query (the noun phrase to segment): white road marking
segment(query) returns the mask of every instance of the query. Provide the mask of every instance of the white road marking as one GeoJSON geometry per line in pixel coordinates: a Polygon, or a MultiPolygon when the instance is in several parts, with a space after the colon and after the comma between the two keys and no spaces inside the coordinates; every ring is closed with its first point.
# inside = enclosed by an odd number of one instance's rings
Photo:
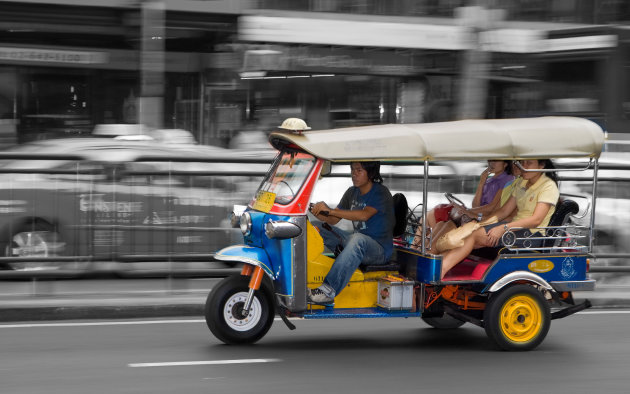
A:
{"type": "Polygon", "coordinates": [[[70,327],[93,326],[112,326],[135,325],[167,324],[175,324],[196,323],[205,322],[205,319],[189,319],[185,320],[166,320],[120,321],[83,322],[46,323],[34,323],[12,324],[0,324],[0,328],[23,328],[46,327],[70,327]]]}
{"type": "Polygon", "coordinates": [[[168,362],[154,363],[132,363],[128,364],[129,367],[134,368],[157,367],[182,366],[207,365],[217,365],[238,364],[261,363],[281,362],[281,359],[237,359],[235,360],[219,360],[197,361],[168,362]]]}
{"type": "MultiPolygon", "coordinates": [[[[114,321],[80,322],[47,323],[28,323],[6,324],[0,324],[0,328],[24,328],[47,327],[70,327],[93,326],[106,326],[139,325],[166,324],[175,324],[198,323],[205,323],[205,319],[181,319],[179,320],[149,320],[127,321],[114,321]]],[[[274,320],[279,321],[282,319],[277,316],[274,320]]],[[[300,318],[289,318],[291,320],[298,319],[300,318]]]]}
{"type": "Polygon", "coordinates": [[[592,310],[588,311],[583,311],[576,313],[579,314],[626,314],[630,314],[630,310],[619,310],[615,311],[601,310],[592,310]]]}

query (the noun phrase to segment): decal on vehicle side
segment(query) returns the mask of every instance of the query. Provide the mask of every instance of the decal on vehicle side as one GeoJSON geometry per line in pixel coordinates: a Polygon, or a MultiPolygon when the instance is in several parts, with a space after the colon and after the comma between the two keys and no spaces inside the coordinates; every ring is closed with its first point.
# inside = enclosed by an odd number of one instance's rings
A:
{"type": "Polygon", "coordinates": [[[176,239],[176,243],[181,244],[201,243],[202,241],[202,237],[200,236],[178,236],[176,239]]]}
{"type": "Polygon", "coordinates": [[[206,223],[208,220],[208,216],[202,215],[189,215],[177,216],[175,211],[158,211],[160,212],[153,211],[151,215],[146,217],[143,221],[143,224],[153,224],[157,225],[166,224],[195,224],[206,223]]]}
{"type": "Polygon", "coordinates": [[[545,273],[550,271],[554,269],[554,265],[551,261],[547,260],[536,260],[529,263],[528,268],[531,271],[537,273],[545,273]]]}
{"type": "Polygon", "coordinates": [[[142,207],[143,203],[138,201],[105,201],[102,194],[87,195],[83,194],[80,197],[79,207],[81,212],[110,212],[125,213],[142,212],[143,208],[142,207]]]}
{"type": "Polygon", "coordinates": [[[575,263],[573,259],[569,256],[563,260],[562,265],[561,274],[564,279],[569,279],[573,278],[576,274],[577,272],[575,268],[575,263]]]}

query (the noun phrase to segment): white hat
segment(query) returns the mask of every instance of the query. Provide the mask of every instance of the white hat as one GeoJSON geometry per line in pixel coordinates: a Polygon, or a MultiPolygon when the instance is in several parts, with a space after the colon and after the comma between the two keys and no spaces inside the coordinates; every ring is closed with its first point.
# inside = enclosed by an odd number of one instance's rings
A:
{"type": "Polygon", "coordinates": [[[283,122],[278,128],[282,129],[298,131],[301,130],[310,130],[311,128],[307,126],[306,122],[303,120],[299,118],[288,118],[283,121],[283,122]]]}

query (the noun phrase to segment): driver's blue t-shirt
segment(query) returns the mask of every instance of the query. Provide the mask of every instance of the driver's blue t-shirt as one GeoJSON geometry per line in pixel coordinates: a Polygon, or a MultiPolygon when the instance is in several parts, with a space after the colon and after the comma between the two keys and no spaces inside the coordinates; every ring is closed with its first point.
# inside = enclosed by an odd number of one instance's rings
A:
{"type": "Polygon", "coordinates": [[[391,257],[393,250],[393,229],[395,220],[392,195],[386,187],[379,183],[373,183],[369,192],[364,195],[360,194],[359,188],[352,186],[345,192],[338,206],[339,209],[356,210],[360,210],[368,206],[375,208],[378,212],[365,222],[361,221],[353,221],[353,226],[355,231],[369,236],[375,240],[383,247],[386,260],[391,257]]]}

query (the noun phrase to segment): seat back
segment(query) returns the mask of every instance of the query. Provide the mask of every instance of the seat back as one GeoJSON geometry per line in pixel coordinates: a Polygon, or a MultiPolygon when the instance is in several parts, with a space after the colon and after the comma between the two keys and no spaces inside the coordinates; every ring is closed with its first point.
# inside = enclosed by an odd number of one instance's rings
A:
{"type": "Polygon", "coordinates": [[[556,209],[549,222],[549,226],[561,226],[565,224],[568,220],[569,215],[576,214],[579,210],[579,206],[575,201],[567,199],[560,199],[557,205],[556,209]]]}
{"type": "MultiPolygon", "coordinates": [[[[397,193],[392,196],[393,199],[395,222],[392,235],[396,238],[404,234],[407,227],[408,205],[406,198],[402,193],[397,193]]],[[[401,268],[399,263],[397,263],[396,249],[387,264],[383,265],[372,265],[362,264],[358,267],[363,272],[386,271],[397,271],[401,268]]]]}
{"type": "MultiPolygon", "coordinates": [[[[549,227],[558,226],[562,226],[566,224],[569,218],[569,216],[578,213],[579,209],[579,205],[575,201],[567,199],[561,199],[556,206],[555,212],[552,216],[548,225],[549,227]]],[[[543,242],[543,247],[550,247],[554,245],[555,239],[548,239],[543,242]]],[[[547,231],[553,231],[552,229],[547,231]]]]}
{"type": "Polygon", "coordinates": [[[393,199],[395,222],[393,232],[393,236],[396,237],[403,235],[407,226],[408,204],[405,196],[401,193],[397,193],[393,195],[393,199]]]}

